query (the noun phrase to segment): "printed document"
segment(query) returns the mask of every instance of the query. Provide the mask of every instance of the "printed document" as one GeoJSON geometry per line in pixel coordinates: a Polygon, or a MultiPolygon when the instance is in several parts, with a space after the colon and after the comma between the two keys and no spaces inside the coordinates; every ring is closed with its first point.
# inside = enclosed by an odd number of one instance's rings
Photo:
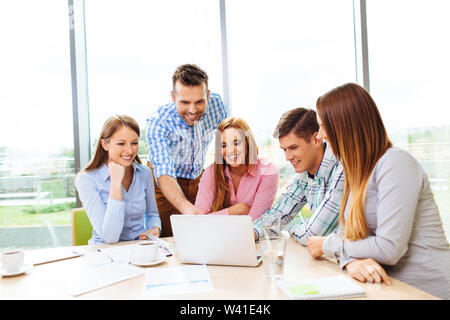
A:
{"type": "Polygon", "coordinates": [[[192,293],[213,291],[214,290],[212,282],[206,265],[189,265],[189,266],[158,268],[154,268],[147,270],[146,277],[146,294],[152,296],[178,294],[192,293]]]}

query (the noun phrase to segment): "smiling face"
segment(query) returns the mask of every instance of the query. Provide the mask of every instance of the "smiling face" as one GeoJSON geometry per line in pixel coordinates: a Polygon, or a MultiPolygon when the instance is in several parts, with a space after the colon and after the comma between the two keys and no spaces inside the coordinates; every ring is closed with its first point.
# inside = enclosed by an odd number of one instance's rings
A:
{"type": "Polygon", "coordinates": [[[127,167],[131,165],[134,159],[138,153],[139,143],[139,137],[137,133],[133,130],[125,126],[122,126],[106,141],[102,139],[101,142],[103,149],[108,152],[108,162],[113,161],[122,166],[127,167]]]}
{"type": "Polygon", "coordinates": [[[317,139],[317,133],[314,133],[310,139],[303,139],[292,132],[280,138],[279,137],[280,148],[284,151],[286,160],[291,163],[296,173],[300,173],[307,171],[314,176],[319,167],[323,156],[323,145],[320,139],[317,139]]]}
{"type": "Polygon", "coordinates": [[[206,110],[207,103],[209,98],[209,92],[206,87],[206,83],[204,82],[197,86],[191,86],[183,85],[179,80],[175,84],[174,89],[171,93],[172,99],[176,106],[177,111],[183,120],[190,126],[194,125],[202,117],[206,110]]]}
{"type": "Polygon", "coordinates": [[[222,132],[221,139],[222,143],[221,145],[222,149],[222,154],[224,161],[232,167],[236,167],[240,165],[245,165],[246,153],[246,141],[241,129],[237,129],[231,127],[226,129],[222,132]]]}

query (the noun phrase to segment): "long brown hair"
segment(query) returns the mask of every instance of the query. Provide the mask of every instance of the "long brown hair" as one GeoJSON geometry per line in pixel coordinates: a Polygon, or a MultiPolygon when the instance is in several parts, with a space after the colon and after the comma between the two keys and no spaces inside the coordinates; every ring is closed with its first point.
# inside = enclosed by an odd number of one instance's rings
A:
{"type": "Polygon", "coordinates": [[[364,210],[368,181],[376,163],[392,144],[389,139],[377,106],[368,92],[362,87],[353,83],[348,83],[332,90],[319,97],[316,103],[317,111],[334,154],[342,164],[345,178],[344,190],[340,208],[340,222],[345,228],[345,238],[353,241],[366,238],[368,231],[368,225],[365,217],[364,210]],[[343,214],[348,200],[349,212],[346,220],[343,214]]]}
{"type": "Polygon", "coordinates": [[[221,138],[225,129],[232,128],[239,129],[245,139],[246,152],[245,159],[245,163],[248,167],[248,173],[252,170],[257,161],[258,149],[253,135],[247,123],[242,118],[234,117],[230,117],[223,120],[218,126],[216,134],[215,145],[214,180],[215,178],[215,194],[212,206],[212,211],[218,211],[230,206],[230,191],[229,182],[225,175],[226,162],[223,158],[222,151],[222,142],[221,138]]]}
{"type": "MultiPolygon", "coordinates": [[[[96,148],[93,159],[89,163],[84,170],[87,171],[93,170],[98,168],[107,162],[108,157],[108,153],[102,146],[101,142],[102,138],[105,142],[109,142],[109,140],[114,133],[122,127],[127,127],[137,133],[138,137],[140,136],[140,131],[138,123],[132,118],[126,115],[116,115],[107,119],[103,126],[102,130],[97,143],[96,148]]],[[[140,164],[142,163],[138,155],[137,154],[133,161],[140,164]]]]}

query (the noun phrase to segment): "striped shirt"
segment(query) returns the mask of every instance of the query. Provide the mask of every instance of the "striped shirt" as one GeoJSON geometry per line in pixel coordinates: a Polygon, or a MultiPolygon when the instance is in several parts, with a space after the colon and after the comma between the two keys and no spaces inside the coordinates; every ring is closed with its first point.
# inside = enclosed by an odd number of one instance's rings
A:
{"type": "MultiPolygon", "coordinates": [[[[288,225],[298,214],[305,204],[309,205],[312,212],[311,218],[306,219],[301,219],[289,228],[289,232],[297,242],[306,245],[307,239],[312,236],[324,236],[334,231],[339,219],[339,208],[344,186],[344,175],[342,165],[337,161],[332,152],[330,147],[325,144],[325,151],[320,165],[313,178],[310,178],[307,171],[296,175],[294,180],[281,195],[278,201],[263,215],[273,215],[281,218],[281,227],[288,225]]],[[[257,219],[254,224],[254,230],[256,231],[258,240],[263,233],[261,219],[257,219]]]]}
{"type": "Polygon", "coordinates": [[[202,172],[208,146],[215,135],[216,130],[219,123],[228,116],[229,111],[218,94],[211,93],[207,104],[205,113],[195,125],[189,126],[182,118],[177,111],[176,106],[173,102],[159,107],[158,110],[147,119],[146,130],[146,137],[149,148],[149,153],[148,158],[153,167],[156,180],[163,175],[169,175],[175,178],[196,179],[202,172]]]}

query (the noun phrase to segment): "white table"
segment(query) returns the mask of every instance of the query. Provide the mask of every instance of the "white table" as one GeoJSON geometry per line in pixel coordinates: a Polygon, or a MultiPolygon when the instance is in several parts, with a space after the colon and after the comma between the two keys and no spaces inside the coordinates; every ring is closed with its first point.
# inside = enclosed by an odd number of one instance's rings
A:
{"type": "MultiPolygon", "coordinates": [[[[70,277],[70,274],[65,275],[68,266],[77,258],[69,259],[35,266],[29,273],[20,276],[0,278],[0,299],[149,299],[145,292],[145,274],[75,297],[68,295],[56,289],[55,279],[62,276],[70,277]]],[[[255,300],[269,300],[288,299],[285,295],[280,291],[275,282],[265,279],[264,266],[254,267],[207,266],[214,288],[213,292],[152,297],[151,299],[192,300],[240,300],[244,299],[255,300]]],[[[438,299],[425,292],[392,278],[390,287],[385,284],[372,284],[360,283],[341,271],[337,263],[325,258],[318,260],[313,259],[308,253],[306,248],[297,243],[291,238],[288,243],[285,264],[284,279],[289,280],[298,280],[339,275],[344,275],[367,290],[367,296],[358,299],[438,299]]],[[[66,250],[75,250],[86,253],[95,252],[97,248],[108,247],[108,245],[67,247],[66,250]]],[[[174,255],[162,264],[147,268],[164,268],[182,265],[174,255]]],[[[54,250],[62,249],[43,249],[37,251],[33,251],[33,255],[48,255],[54,250]]],[[[131,242],[122,242],[113,246],[128,244],[131,242]]],[[[164,239],[172,243],[172,238],[164,239]]]]}

